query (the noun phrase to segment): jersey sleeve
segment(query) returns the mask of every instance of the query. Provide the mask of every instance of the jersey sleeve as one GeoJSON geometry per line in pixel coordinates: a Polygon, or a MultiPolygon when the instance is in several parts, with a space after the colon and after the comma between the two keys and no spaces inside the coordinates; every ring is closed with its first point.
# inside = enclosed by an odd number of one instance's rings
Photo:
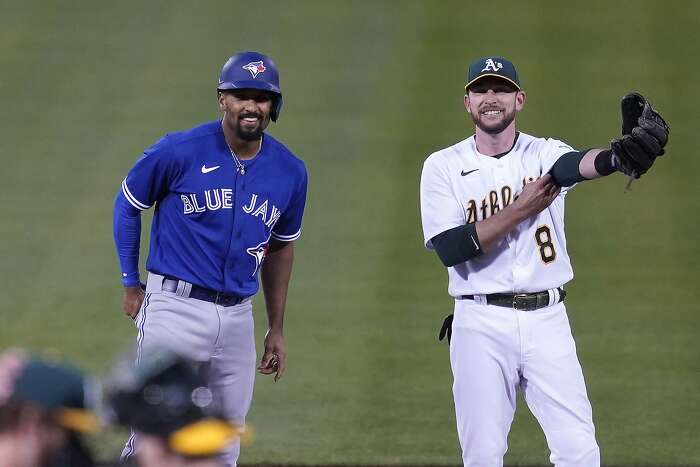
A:
{"type": "Polygon", "coordinates": [[[139,268],[139,247],[141,228],[141,211],[127,201],[122,191],[119,191],[115,197],[113,217],[113,235],[119,262],[121,267],[122,283],[125,286],[135,286],[140,284],[139,268]]]}
{"type": "Polygon", "coordinates": [[[308,181],[308,175],[304,167],[302,175],[293,194],[289,205],[281,215],[279,219],[272,228],[271,237],[277,240],[288,242],[296,240],[300,237],[303,215],[305,207],[308,181]]]}
{"type": "Polygon", "coordinates": [[[421,215],[425,246],[429,249],[434,249],[431,239],[442,232],[465,224],[466,220],[464,210],[454,194],[448,175],[435,158],[431,157],[424,163],[420,184],[420,197],[421,215]]]}
{"type": "Polygon", "coordinates": [[[542,173],[546,173],[550,171],[555,162],[563,155],[570,152],[575,151],[571,146],[561,141],[554,139],[546,139],[544,144],[540,152],[540,157],[542,173]]]}
{"type": "MultiPolygon", "coordinates": [[[[540,152],[541,173],[545,174],[549,172],[560,157],[570,152],[575,151],[571,146],[564,142],[555,139],[547,138],[540,152]]],[[[575,186],[575,184],[570,186],[562,188],[562,192],[565,193],[575,186]]]]}
{"type": "Polygon", "coordinates": [[[138,210],[144,210],[149,208],[167,194],[173,171],[173,157],[167,135],[145,150],[121,184],[121,190],[127,201],[138,210]]]}

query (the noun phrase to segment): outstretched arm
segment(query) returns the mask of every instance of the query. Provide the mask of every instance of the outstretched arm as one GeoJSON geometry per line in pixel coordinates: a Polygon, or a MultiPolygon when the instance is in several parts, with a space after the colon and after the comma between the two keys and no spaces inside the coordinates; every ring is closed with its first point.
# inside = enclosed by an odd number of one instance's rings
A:
{"type": "Polygon", "coordinates": [[[597,178],[619,171],[633,178],[638,178],[649,170],[657,157],[665,153],[664,148],[668,141],[670,127],[661,116],[641,94],[631,93],[623,97],[621,104],[622,120],[622,137],[612,140],[610,148],[566,153],[557,160],[550,172],[559,186],[570,186],[578,182],[597,178]]]}
{"type": "Polygon", "coordinates": [[[610,149],[597,148],[584,151],[575,151],[564,154],[555,163],[549,173],[551,174],[556,184],[563,187],[570,186],[581,181],[594,179],[611,174],[616,171],[614,164],[613,154],[610,149]]]}
{"type": "Polygon", "coordinates": [[[294,257],[294,242],[285,242],[273,239],[269,243],[269,250],[261,269],[261,276],[267,311],[268,323],[268,330],[264,342],[265,350],[258,370],[263,374],[270,374],[275,373],[275,381],[282,377],[286,367],[286,345],[283,333],[284,314],[288,289],[294,257]]]}

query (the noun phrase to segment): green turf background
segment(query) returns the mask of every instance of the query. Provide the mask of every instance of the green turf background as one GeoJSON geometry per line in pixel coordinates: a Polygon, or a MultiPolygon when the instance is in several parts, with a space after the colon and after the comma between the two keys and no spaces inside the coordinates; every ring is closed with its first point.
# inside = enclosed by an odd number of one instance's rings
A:
{"type": "MultiPolygon", "coordinates": [[[[562,139],[579,148],[604,145],[619,132],[618,98],[633,88],[648,94],[673,127],[667,156],[626,195],[622,175],[579,186],[567,199],[568,244],[576,272],[567,303],[593,407],[604,463],[700,464],[699,276],[697,154],[700,3],[689,1],[520,1],[320,1],[192,2],[9,1],[0,8],[0,152],[3,179],[0,185],[0,346],[19,345],[61,353],[99,375],[132,340],[135,329],[121,313],[119,276],[111,238],[111,202],[122,178],[143,149],[164,133],[218,117],[214,89],[221,63],[236,50],[257,49],[273,56],[281,70],[286,107],[270,130],[306,161],[310,176],[307,210],[287,309],[288,373],[278,384],[260,377],[249,420],[257,432],[255,443],[244,449],[241,462],[459,464],[447,348],[434,338],[442,318],[450,309],[445,272],[435,257],[423,249],[418,208],[418,183],[422,162],[429,153],[466,137],[472,130],[460,103],[467,62],[478,55],[502,54],[515,60],[529,98],[519,121],[522,131],[562,139]]],[[[509,463],[547,463],[546,444],[537,424],[522,404],[510,436],[509,463]]],[[[121,438],[107,434],[97,441],[102,457],[114,454],[121,438]]],[[[256,307],[258,336],[265,330],[263,307],[256,307]]]]}

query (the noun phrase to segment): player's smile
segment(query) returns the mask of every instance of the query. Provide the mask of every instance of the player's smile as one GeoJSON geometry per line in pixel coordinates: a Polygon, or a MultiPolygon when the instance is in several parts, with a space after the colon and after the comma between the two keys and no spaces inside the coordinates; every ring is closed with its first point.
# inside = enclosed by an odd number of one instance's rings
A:
{"type": "Polygon", "coordinates": [[[496,106],[491,102],[483,104],[476,112],[472,112],[472,119],[478,128],[490,134],[500,133],[514,121],[515,115],[515,105],[510,105],[496,106]]]}
{"type": "Polygon", "coordinates": [[[239,115],[239,121],[244,125],[248,127],[253,127],[257,126],[262,123],[262,116],[258,114],[247,113],[239,115]]]}
{"type": "Polygon", "coordinates": [[[495,117],[499,116],[499,117],[503,114],[504,110],[505,109],[501,109],[489,108],[488,109],[484,109],[480,111],[481,114],[488,117],[495,117]]]}

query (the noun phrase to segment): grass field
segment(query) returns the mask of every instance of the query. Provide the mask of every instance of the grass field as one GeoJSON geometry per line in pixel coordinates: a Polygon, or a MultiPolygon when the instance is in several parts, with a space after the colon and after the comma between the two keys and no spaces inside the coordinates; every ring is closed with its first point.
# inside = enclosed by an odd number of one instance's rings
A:
{"type": "MultiPolygon", "coordinates": [[[[141,151],[164,133],[218,117],[214,89],[221,63],[236,50],[255,49],[272,55],[281,70],[285,107],[272,132],[306,161],[311,179],[303,235],[299,242],[287,314],[289,370],[279,383],[259,378],[249,419],[258,436],[242,453],[241,463],[406,465],[459,463],[447,347],[436,340],[438,326],[451,308],[444,269],[422,246],[418,206],[418,181],[423,160],[431,152],[468,136],[472,129],[460,103],[467,63],[476,56],[502,53],[517,64],[529,99],[518,126],[525,132],[562,139],[579,148],[604,145],[619,132],[618,98],[633,88],[645,92],[673,126],[666,157],[626,195],[621,175],[578,186],[567,199],[567,238],[576,273],[567,302],[593,409],[605,465],[700,465],[699,227],[698,162],[693,132],[697,129],[700,4],[692,1],[555,2],[390,1],[184,2],[35,2],[5,1],[0,14],[0,154],[4,176],[0,191],[0,281],[0,347],[19,345],[61,353],[99,375],[133,339],[135,329],[120,313],[120,285],[111,236],[111,203],[122,179],[141,151]]],[[[509,464],[547,464],[545,437],[522,403],[510,435],[509,464]]],[[[112,433],[96,441],[102,458],[115,454],[122,438],[112,433]]],[[[265,320],[260,296],[255,317],[259,337],[264,332],[265,320]]]]}

